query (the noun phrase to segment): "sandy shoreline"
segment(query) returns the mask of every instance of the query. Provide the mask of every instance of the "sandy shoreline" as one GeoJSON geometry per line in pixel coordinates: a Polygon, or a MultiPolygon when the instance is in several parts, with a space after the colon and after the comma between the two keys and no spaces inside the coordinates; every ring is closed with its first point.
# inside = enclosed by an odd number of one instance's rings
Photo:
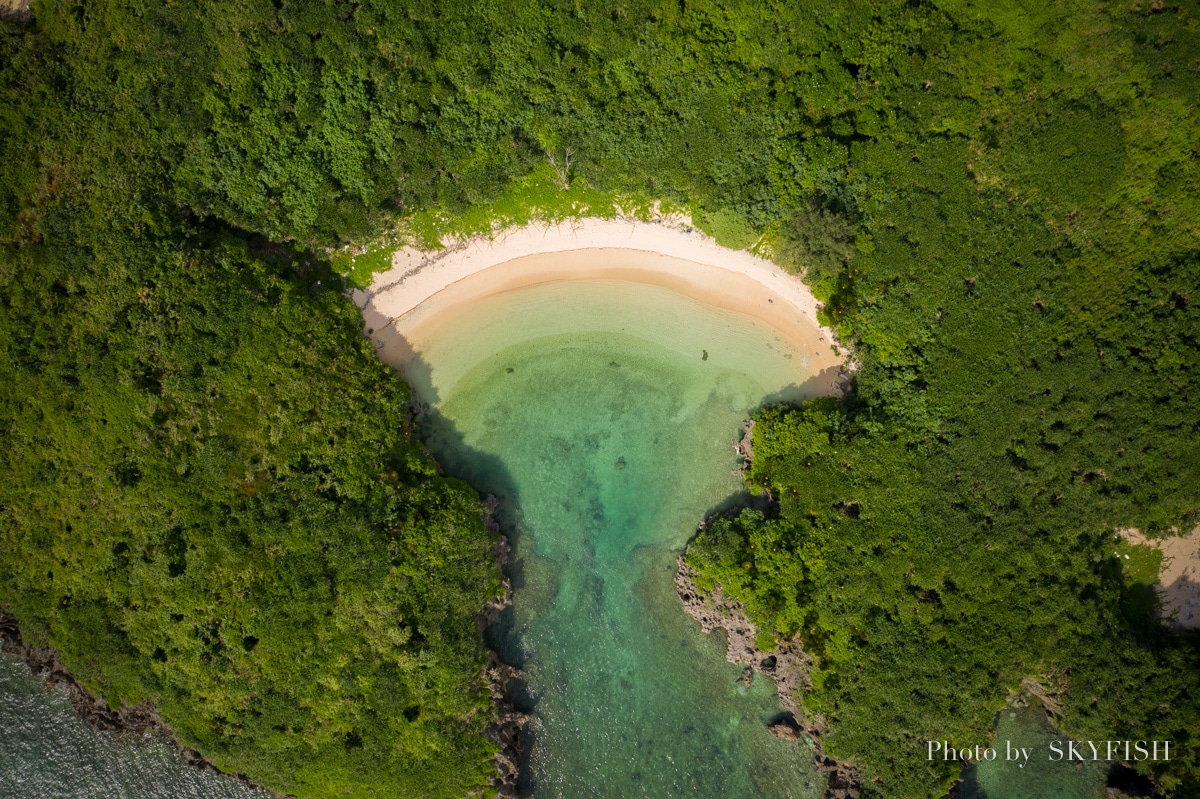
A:
{"type": "Polygon", "coordinates": [[[779,331],[811,357],[816,371],[836,371],[844,360],[834,352],[832,332],[820,326],[817,318],[818,302],[801,280],[772,263],[747,252],[726,249],[696,229],[672,224],[590,219],[550,226],[535,224],[501,234],[494,240],[474,240],[436,255],[404,248],[394,256],[392,269],[378,275],[367,290],[354,292],[353,298],[363,311],[364,327],[384,361],[396,366],[412,353],[426,333],[456,315],[469,312],[471,304],[498,293],[561,280],[617,280],[661,286],[704,303],[754,317],[779,331]]]}

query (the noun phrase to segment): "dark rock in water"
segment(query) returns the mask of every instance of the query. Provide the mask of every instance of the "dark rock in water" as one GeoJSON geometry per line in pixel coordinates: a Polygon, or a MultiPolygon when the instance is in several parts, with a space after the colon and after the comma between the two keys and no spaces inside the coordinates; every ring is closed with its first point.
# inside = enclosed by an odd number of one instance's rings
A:
{"type": "Polygon", "coordinates": [[[788,740],[799,740],[803,737],[801,726],[792,713],[788,712],[783,715],[780,719],[768,726],[769,732],[776,737],[788,740]]]}
{"type": "MultiPolygon", "coordinates": [[[[853,764],[839,762],[824,755],[820,737],[824,726],[821,716],[806,717],[796,702],[796,695],[809,686],[809,661],[797,639],[780,641],[772,653],[760,651],[756,645],[757,628],[748,618],[741,603],[727,596],[719,584],[709,593],[700,591],[694,580],[694,572],[681,555],[675,580],[677,592],[687,614],[697,620],[705,633],[712,633],[718,628],[725,629],[727,645],[726,660],[744,666],[742,681],[748,685],[756,665],[776,684],[780,704],[788,712],[767,727],[778,738],[789,740],[811,740],[815,752],[818,769],[830,775],[823,799],[857,799],[863,781],[853,764]]],[[[749,424],[743,442],[748,451],[751,444],[749,424]]],[[[743,454],[752,458],[752,450],[743,454]]]]}
{"type": "Polygon", "coordinates": [[[745,666],[739,679],[740,684],[747,688],[749,688],[752,682],[754,671],[751,666],[745,666]]]}

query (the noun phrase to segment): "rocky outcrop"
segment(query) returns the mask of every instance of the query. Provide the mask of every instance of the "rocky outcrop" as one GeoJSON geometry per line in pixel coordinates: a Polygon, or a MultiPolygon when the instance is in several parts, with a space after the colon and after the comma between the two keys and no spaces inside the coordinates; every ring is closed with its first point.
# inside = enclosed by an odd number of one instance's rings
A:
{"type": "MultiPolygon", "coordinates": [[[[248,786],[264,790],[250,782],[244,775],[234,775],[221,771],[198,752],[181,744],[172,731],[161,719],[152,704],[145,702],[112,710],[105,699],[90,692],[75,680],[52,648],[31,646],[24,641],[15,617],[0,612],[0,647],[6,653],[20,658],[27,664],[34,676],[42,680],[49,690],[63,684],[67,688],[70,703],[81,718],[96,728],[121,737],[140,738],[149,733],[157,734],[174,747],[185,761],[193,766],[210,770],[248,786]]],[[[281,797],[288,795],[275,793],[281,797]]]]}
{"type": "Polygon", "coordinates": [[[695,585],[693,569],[680,557],[675,581],[677,593],[687,613],[699,622],[703,632],[710,634],[719,628],[724,629],[727,640],[726,660],[747,667],[770,678],[777,686],[781,706],[794,714],[799,714],[795,701],[795,694],[807,687],[808,661],[798,643],[790,642],[779,643],[774,651],[766,652],[758,649],[756,644],[757,628],[747,617],[739,602],[727,596],[719,585],[712,592],[704,593],[695,585]]]}
{"type": "Polygon", "coordinates": [[[755,424],[754,419],[748,419],[743,422],[743,432],[741,438],[733,444],[735,452],[741,462],[740,466],[735,472],[744,476],[750,471],[754,455],[753,442],[753,431],[755,424]]]}
{"type": "MultiPolygon", "coordinates": [[[[490,780],[495,796],[510,799],[517,797],[520,763],[529,717],[518,710],[507,698],[507,688],[510,681],[521,677],[519,670],[502,662],[493,652],[485,672],[485,677],[497,715],[485,731],[485,736],[499,748],[494,758],[496,773],[490,780]]],[[[472,793],[471,797],[492,794],[472,793]]]]}
{"type": "Polygon", "coordinates": [[[705,633],[712,634],[718,627],[726,631],[726,661],[744,666],[742,680],[748,682],[756,672],[770,679],[776,684],[780,703],[786,712],[767,727],[777,737],[788,740],[805,741],[813,746],[818,768],[827,775],[826,799],[857,799],[863,779],[852,764],[839,762],[825,755],[821,743],[823,719],[806,716],[796,703],[797,693],[808,688],[810,663],[798,640],[778,642],[772,651],[762,651],[756,644],[758,629],[746,614],[740,602],[726,595],[719,584],[710,592],[701,591],[695,581],[695,573],[681,555],[675,579],[677,593],[688,615],[697,620],[705,633]]]}
{"type": "Polygon", "coordinates": [[[5,19],[11,17],[16,17],[28,19],[30,16],[30,4],[29,0],[0,0],[0,19],[5,19]]]}
{"type": "MultiPolygon", "coordinates": [[[[519,670],[501,661],[497,653],[491,652],[483,677],[496,711],[495,717],[485,731],[485,736],[499,748],[495,758],[496,773],[491,780],[491,786],[497,796],[506,799],[514,799],[518,794],[518,784],[521,758],[529,716],[521,711],[507,698],[510,681],[522,679],[519,670]]],[[[499,537],[492,550],[498,568],[503,572],[512,551],[508,540],[501,532],[495,515],[500,503],[496,496],[488,495],[485,499],[485,526],[499,537]]],[[[502,593],[487,603],[475,620],[481,632],[500,620],[502,613],[512,602],[511,583],[507,576],[502,576],[502,593]]],[[[483,794],[472,793],[468,796],[479,796],[483,794]]]]}

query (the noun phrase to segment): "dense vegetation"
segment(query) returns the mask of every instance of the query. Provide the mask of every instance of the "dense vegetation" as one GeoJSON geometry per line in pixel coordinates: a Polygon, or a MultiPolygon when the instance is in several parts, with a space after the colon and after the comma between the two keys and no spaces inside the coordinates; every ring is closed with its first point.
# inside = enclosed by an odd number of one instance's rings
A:
{"type": "Polygon", "coordinates": [[[438,476],[430,459],[408,438],[407,389],[376,360],[357,328],[355,308],[316,284],[337,277],[300,264],[292,253],[263,261],[242,240],[140,244],[136,249],[31,248],[5,266],[3,333],[8,345],[0,376],[5,386],[0,598],[35,640],[52,642],[75,673],[117,705],[151,698],[182,739],[225,769],[300,795],[341,795],[347,786],[367,793],[461,795],[489,773],[492,748],[480,738],[490,701],[478,682],[484,654],[473,617],[499,588],[477,497],[468,487],[438,476]]]}
{"type": "Polygon", "coordinates": [[[476,681],[483,651],[471,615],[497,587],[474,495],[437,474],[407,436],[403,389],[374,362],[319,247],[369,239],[414,213],[460,217],[508,192],[543,202],[547,159],[573,153],[569,193],[618,192],[685,203],[721,240],[745,246],[764,233],[779,260],[805,273],[860,363],[853,400],[761,414],[751,481],[780,500],[777,512],[722,522],[697,540],[691,559],[780,634],[799,633],[819,664],[804,705],[827,720],[829,751],[859,764],[873,796],[934,796],[954,775],[916,753],[923,736],[982,741],[1005,692],[1032,676],[1061,692],[1064,729],[1098,738],[1172,738],[1180,759],[1153,768],[1163,788],[1183,797],[1200,791],[1200,670],[1194,640],[1169,636],[1148,616],[1153,604],[1112,555],[1116,525],[1159,531],[1194,522],[1200,499],[1196,285],[1200,285],[1200,14],[1193,3],[1050,4],[1034,9],[1001,2],[315,2],[35,2],[31,19],[3,22],[0,203],[3,449],[0,602],[113,702],[153,698],[181,735],[224,767],[303,795],[455,796],[482,782],[490,753],[476,681]]]}

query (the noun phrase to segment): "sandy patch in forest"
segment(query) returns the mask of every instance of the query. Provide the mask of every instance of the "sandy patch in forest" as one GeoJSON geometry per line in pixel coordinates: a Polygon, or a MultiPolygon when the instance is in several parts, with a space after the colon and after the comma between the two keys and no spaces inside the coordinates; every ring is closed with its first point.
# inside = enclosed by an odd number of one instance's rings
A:
{"type": "Polygon", "coordinates": [[[830,375],[829,392],[844,357],[834,352],[835,338],[817,319],[818,302],[800,279],[750,252],[727,249],[693,228],[679,224],[593,219],[553,225],[535,224],[499,234],[495,239],[474,239],[435,254],[407,248],[394,255],[392,269],[378,275],[367,290],[354,292],[354,301],[363,309],[364,327],[385,362],[395,364],[413,353],[411,347],[444,320],[468,311],[472,304],[497,293],[560,280],[619,280],[661,286],[714,306],[755,317],[782,333],[808,357],[815,373],[830,375]]]}
{"type": "Polygon", "coordinates": [[[29,11],[30,4],[28,0],[0,0],[0,19],[6,18],[11,16],[26,15],[29,11]]]}
{"type": "Polygon", "coordinates": [[[1158,540],[1148,539],[1135,529],[1124,529],[1119,532],[1132,544],[1150,546],[1158,549],[1164,554],[1157,587],[1163,602],[1163,615],[1173,627],[1189,629],[1200,629],[1200,526],[1189,534],[1158,540]]]}

